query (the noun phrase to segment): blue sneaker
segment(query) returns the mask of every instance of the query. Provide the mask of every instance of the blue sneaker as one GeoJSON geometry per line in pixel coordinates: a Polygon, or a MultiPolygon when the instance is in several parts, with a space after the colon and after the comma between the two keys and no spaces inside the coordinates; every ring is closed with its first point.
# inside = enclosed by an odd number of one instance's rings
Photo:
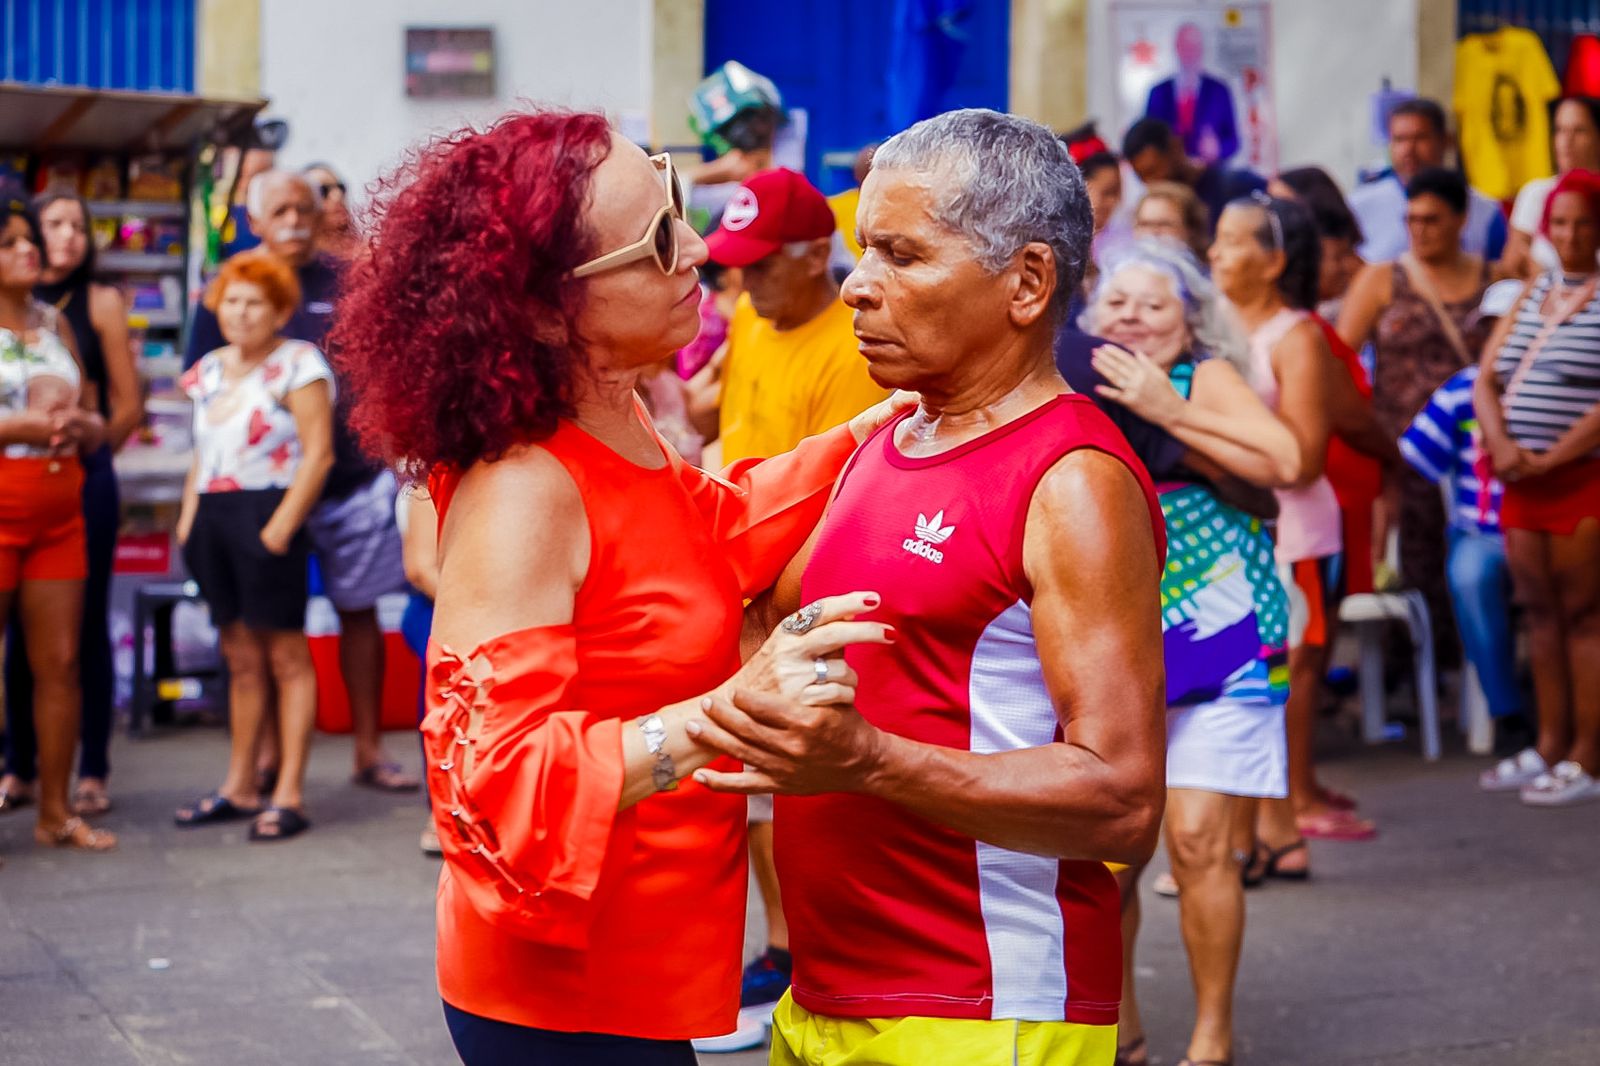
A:
{"type": "Polygon", "coordinates": [[[741,991],[741,1008],[776,1003],[788,988],[791,980],[792,962],[790,953],[785,949],[769,948],[749,963],[743,972],[741,991]]]}

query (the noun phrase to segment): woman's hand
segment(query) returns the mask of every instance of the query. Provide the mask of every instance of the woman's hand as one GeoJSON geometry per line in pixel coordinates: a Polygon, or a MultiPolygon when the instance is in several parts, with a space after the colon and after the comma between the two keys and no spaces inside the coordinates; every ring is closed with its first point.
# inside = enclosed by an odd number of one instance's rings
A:
{"type": "Polygon", "coordinates": [[[907,408],[915,406],[919,401],[919,394],[902,390],[898,390],[889,397],[858,415],[848,423],[852,434],[858,444],[863,443],[870,435],[896,415],[907,408]]]}
{"type": "Polygon", "coordinates": [[[260,541],[265,549],[272,555],[281,557],[288,554],[293,537],[293,531],[285,533],[274,521],[270,520],[259,533],[260,541]]]}
{"type": "Polygon", "coordinates": [[[1099,394],[1120,404],[1146,421],[1158,426],[1169,427],[1182,418],[1186,402],[1173,387],[1166,372],[1152,359],[1142,353],[1129,352],[1112,345],[1103,345],[1093,352],[1092,365],[1106,380],[1107,384],[1095,387],[1099,394]]]}
{"type": "Polygon", "coordinates": [[[852,704],[859,679],[840,654],[845,646],[862,643],[893,643],[893,627],[877,622],[853,621],[856,615],[876,608],[880,601],[876,593],[858,592],[818,600],[785,619],[751,658],[721,690],[725,698],[736,689],[767,693],[811,705],[852,704]]]}
{"type": "Polygon", "coordinates": [[[61,415],[62,424],[60,440],[52,444],[66,452],[75,451],[85,454],[90,454],[98,450],[106,441],[106,426],[102,417],[95,412],[76,408],[61,415]]]}
{"type": "Polygon", "coordinates": [[[1549,461],[1547,453],[1530,451],[1526,449],[1518,448],[1518,459],[1514,467],[1508,473],[1500,475],[1503,481],[1523,481],[1549,474],[1556,466],[1549,461]]]}
{"type": "Polygon", "coordinates": [[[1507,437],[1485,434],[1483,444],[1494,473],[1503,481],[1515,480],[1524,472],[1522,468],[1528,453],[1507,437]]]}

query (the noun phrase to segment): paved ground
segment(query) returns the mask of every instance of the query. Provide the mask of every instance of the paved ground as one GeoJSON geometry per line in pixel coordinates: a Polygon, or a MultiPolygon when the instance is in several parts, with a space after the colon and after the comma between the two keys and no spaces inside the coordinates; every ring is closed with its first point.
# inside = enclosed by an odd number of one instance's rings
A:
{"type": "MultiPolygon", "coordinates": [[[[238,828],[178,832],[169,822],[172,806],[211,783],[222,764],[223,738],[216,729],[187,729],[115,746],[117,811],[104,822],[123,835],[120,854],[95,858],[34,850],[26,813],[0,818],[0,1061],[8,1066],[426,1064],[454,1062],[431,985],[433,865],[416,852],[420,804],[348,788],[348,742],[322,737],[315,754],[310,802],[316,830],[282,846],[249,845],[238,828]]],[[[1456,754],[1429,768],[1406,748],[1347,752],[1330,765],[1329,779],[1358,793],[1384,830],[1377,843],[1318,846],[1312,885],[1270,887],[1252,895],[1238,1006],[1241,1064],[1421,1064],[1578,1066],[1600,1060],[1600,806],[1540,813],[1469,787],[1478,762],[1456,754]]],[[[1172,903],[1149,897],[1140,952],[1145,1006],[1157,1062],[1178,1060],[1190,998],[1172,903]]],[[[765,1056],[705,1056],[705,1062],[751,1066],[765,1056]]],[[[405,737],[391,746],[416,758],[405,737]]]]}

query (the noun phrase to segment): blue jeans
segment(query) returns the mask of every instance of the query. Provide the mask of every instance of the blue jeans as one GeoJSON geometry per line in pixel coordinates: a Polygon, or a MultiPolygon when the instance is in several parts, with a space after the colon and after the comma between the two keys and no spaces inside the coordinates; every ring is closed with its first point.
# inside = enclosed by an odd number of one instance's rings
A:
{"type": "Polygon", "coordinates": [[[1447,576],[1451,601],[1467,659],[1475,669],[1492,717],[1499,718],[1522,710],[1515,670],[1515,649],[1510,617],[1511,585],[1504,539],[1500,534],[1451,527],[1448,536],[1447,576]]]}

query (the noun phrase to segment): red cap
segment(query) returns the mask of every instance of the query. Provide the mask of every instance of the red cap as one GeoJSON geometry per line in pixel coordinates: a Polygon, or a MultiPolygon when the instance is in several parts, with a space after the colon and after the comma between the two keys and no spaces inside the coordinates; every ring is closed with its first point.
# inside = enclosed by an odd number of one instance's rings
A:
{"type": "Polygon", "coordinates": [[[711,259],[724,266],[742,268],[776,252],[786,243],[822,239],[830,236],[835,230],[834,216],[823,194],[802,175],[786,167],[754,175],[737,190],[725,208],[719,228],[708,236],[706,241],[711,259]]]}

